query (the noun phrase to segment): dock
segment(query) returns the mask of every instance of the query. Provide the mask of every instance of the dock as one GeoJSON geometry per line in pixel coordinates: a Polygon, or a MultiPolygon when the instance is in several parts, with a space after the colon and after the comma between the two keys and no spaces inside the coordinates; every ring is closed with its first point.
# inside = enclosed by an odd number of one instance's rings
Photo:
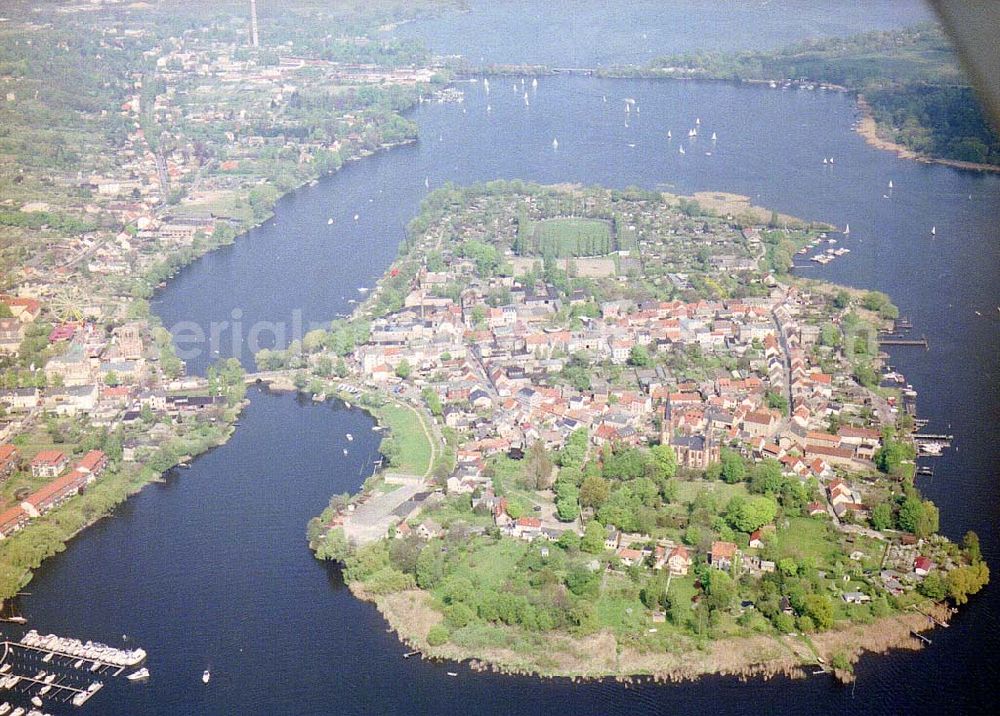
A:
{"type": "Polygon", "coordinates": [[[922,337],[921,339],[907,339],[901,338],[888,337],[884,338],[879,338],[878,341],[879,346],[903,346],[922,347],[926,350],[929,350],[929,343],[926,337],[922,337]]]}

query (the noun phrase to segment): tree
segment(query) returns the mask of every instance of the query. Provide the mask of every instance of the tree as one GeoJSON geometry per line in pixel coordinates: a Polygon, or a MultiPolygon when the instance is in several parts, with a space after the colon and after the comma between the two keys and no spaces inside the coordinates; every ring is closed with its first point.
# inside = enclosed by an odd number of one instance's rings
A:
{"type": "Polygon", "coordinates": [[[947,578],[948,594],[957,605],[965,604],[968,600],[968,596],[976,593],[989,583],[989,570],[985,562],[981,561],[974,564],[958,567],[950,571],[947,578]]]}
{"type": "Polygon", "coordinates": [[[787,398],[782,393],[775,391],[767,391],[766,398],[767,406],[772,409],[777,409],[784,415],[788,414],[789,407],[787,398]]]}
{"type": "Polygon", "coordinates": [[[910,532],[915,534],[919,526],[923,523],[924,515],[924,505],[918,497],[912,495],[905,499],[899,509],[898,518],[898,524],[900,529],[910,532]]]}
{"type": "Polygon", "coordinates": [[[871,515],[871,524],[876,529],[882,531],[893,528],[893,516],[891,507],[887,502],[882,502],[875,506],[871,515]]]}
{"type": "Polygon", "coordinates": [[[816,594],[810,594],[805,597],[803,604],[803,609],[805,613],[812,621],[816,627],[821,630],[825,630],[831,628],[834,622],[834,615],[833,606],[829,598],[824,595],[816,594]]]}
{"type": "Polygon", "coordinates": [[[580,546],[582,551],[592,554],[599,554],[604,551],[605,533],[605,528],[598,521],[591,521],[586,526],[580,546]]]}
{"type": "Polygon", "coordinates": [[[584,479],[580,489],[580,504],[586,507],[598,508],[604,504],[608,499],[610,492],[610,487],[608,482],[602,477],[598,475],[590,475],[584,479]]]}
{"type": "Polygon", "coordinates": [[[746,475],[746,469],[742,457],[737,453],[731,450],[725,449],[721,451],[721,461],[722,467],[721,476],[726,483],[733,484],[742,481],[746,475]]]}
{"type": "Polygon", "coordinates": [[[644,346],[638,344],[632,347],[628,361],[630,365],[637,367],[645,367],[649,365],[651,361],[648,352],[644,346]]]}
{"type": "Polygon", "coordinates": [[[656,445],[650,449],[650,453],[653,459],[653,463],[657,470],[659,479],[665,481],[675,476],[677,469],[677,464],[676,455],[673,449],[670,445],[656,445]]]}
{"type": "Polygon", "coordinates": [[[765,496],[760,496],[740,501],[735,505],[735,510],[727,509],[727,519],[733,528],[741,532],[752,532],[762,526],[770,523],[774,520],[777,510],[777,505],[773,499],[765,496]]]}
{"type": "Polygon", "coordinates": [[[762,494],[774,495],[780,492],[785,481],[781,469],[781,463],[771,457],[753,466],[749,486],[750,491],[762,494]]]}
{"type": "Polygon", "coordinates": [[[450,636],[448,629],[444,625],[438,624],[431,627],[427,636],[427,642],[429,646],[436,647],[447,643],[450,636]]]}
{"type": "Polygon", "coordinates": [[[443,410],[440,398],[435,390],[427,386],[422,392],[422,396],[432,415],[438,416],[442,415],[443,410]]]}
{"type": "Polygon", "coordinates": [[[400,361],[395,370],[396,376],[404,380],[410,376],[412,372],[412,368],[408,361],[405,358],[400,361]]]}
{"type": "Polygon", "coordinates": [[[707,604],[709,609],[715,611],[730,609],[736,596],[736,588],[732,579],[727,573],[716,569],[710,569],[706,572],[708,577],[705,588],[708,595],[707,604]]]}
{"type": "Polygon", "coordinates": [[[975,564],[982,561],[982,557],[979,539],[977,533],[970,530],[965,535],[962,543],[963,549],[967,558],[971,563],[975,564]]]}
{"type": "Polygon", "coordinates": [[[923,595],[935,601],[939,601],[945,598],[948,594],[948,585],[945,579],[937,570],[924,577],[923,581],[918,586],[918,591],[923,595]]]}

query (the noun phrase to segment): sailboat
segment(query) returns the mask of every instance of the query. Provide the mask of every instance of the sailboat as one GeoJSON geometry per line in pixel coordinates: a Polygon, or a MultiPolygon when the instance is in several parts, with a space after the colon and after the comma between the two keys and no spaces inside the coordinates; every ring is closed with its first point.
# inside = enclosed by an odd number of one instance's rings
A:
{"type": "Polygon", "coordinates": [[[693,128],[689,130],[688,135],[689,139],[697,136],[697,129],[693,128]]]}
{"type": "Polygon", "coordinates": [[[360,217],[359,218],[359,214],[355,214],[353,218],[354,218],[354,221],[358,221],[360,217]]]}
{"type": "Polygon", "coordinates": [[[603,95],[602,97],[602,101],[605,103],[607,103],[607,99],[606,95],[603,95]]]}
{"type": "Polygon", "coordinates": [[[700,125],[700,118],[696,118],[696,125],[700,125]]]}
{"type": "Polygon", "coordinates": [[[486,93],[488,94],[490,90],[489,79],[484,77],[483,80],[483,86],[486,93]]]}
{"type": "Polygon", "coordinates": [[[825,156],[822,160],[822,162],[825,166],[826,165],[828,164],[828,160],[825,156]]]}
{"type": "Polygon", "coordinates": [[[328,218],[327,225],[331,225],[333,224],[333,220],[332,218],[328,218]]]}
{"type": "Polygon", "coordinates": [[[533,89],[537,89],[538,85],[538,81],[537,78],[533,78],[532,83],[532,87],[533,89]]]}
{"type": "Polygon", "coordinates": [[[428,190],[430,185],[429,178],[430,177],[426,177],[425,180],[425,188],[428,188],[428,190]]]}
{"type": "Polygon", "coordinates": [[[713,132],[711,136],[711,140],[714,142],[715,141],[717,141],[717,136],[715,132],[713,132]]]}
{"type": "Polygon", "coordinates": [[[486,108],[487,113],[490,113],[492,109],[490,104],[488,104],[487,103],[486,108]]]}
{"type": "Polygon", "coordinates": [[[679,146],[679,152],[681,155],[685,154],[685,151],[683,146],[679,146]]]}
{"type": "Polygon", "coordinates": [[[888,183],[888,188],[891,189],[893,188],[893,181],[890,179],[888,183]]]}
{"type": "Polygon", "coordinates": [[[210,680],[211,676],[210,669],[206,668],[203,673],[202,676],[202,680],[204,684],[208,684],[210,680]]]}
{"type": "Polygon", "coordinates": [[[834,159],[835,158],[831,157],[829,159],[829,164],[834,164],[834,159]]]}
{"type": "Polygon", "coordinates": [[[930,232],[932,236],[935,236],[936,234],[936,226],[932,226],[931,232],[930,232]]]}
{"type": "Polygon", "coordinates": [[[555,137],[552,142],[552,145],[554,150],[558,150],[559,145],[558,141],[555,137]]]}
{"type": "Polygon", "coordinates": [[[845,228],[843,232],[844,235],[848,235],[850,234],[850,230],[849,223],[845,225],[845,228]]]}
{"type": "Polygon", "coordinates": [[[523,96],[525,106],[530,106],[529,98],[527,92],[525,92],[523,96]]]}
{"type": "Polygon", "coordinates": [[[672,132],[669,130],[668,130],[666,135],[668,139],[672,139],[672,132]]]}

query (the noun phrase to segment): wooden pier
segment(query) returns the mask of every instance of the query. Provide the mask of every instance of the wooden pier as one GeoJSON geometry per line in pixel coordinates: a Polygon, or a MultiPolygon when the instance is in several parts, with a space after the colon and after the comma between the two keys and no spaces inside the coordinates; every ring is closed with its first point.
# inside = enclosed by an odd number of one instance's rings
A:
{"type": "Polygon", "coordinates": [[[908,339],[888,337],[878,339],[879,346],[903,346],[922,347],[929,351],[929,344],[927,338],[923,337],[920,339],[908,339]]]}

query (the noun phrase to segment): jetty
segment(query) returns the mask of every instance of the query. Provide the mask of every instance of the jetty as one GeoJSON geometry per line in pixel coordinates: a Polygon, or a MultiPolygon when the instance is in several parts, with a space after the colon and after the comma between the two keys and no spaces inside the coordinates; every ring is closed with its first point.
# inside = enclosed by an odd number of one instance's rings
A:
{"type": "Polygon", "coordinates": [[[922,347],[929,351],[929,344],[927,338],[923,337],[920,339],[908,339],[888,337],[886,338],[879,338],[878,342],[880,346],[905,346],[922,347]]]}

